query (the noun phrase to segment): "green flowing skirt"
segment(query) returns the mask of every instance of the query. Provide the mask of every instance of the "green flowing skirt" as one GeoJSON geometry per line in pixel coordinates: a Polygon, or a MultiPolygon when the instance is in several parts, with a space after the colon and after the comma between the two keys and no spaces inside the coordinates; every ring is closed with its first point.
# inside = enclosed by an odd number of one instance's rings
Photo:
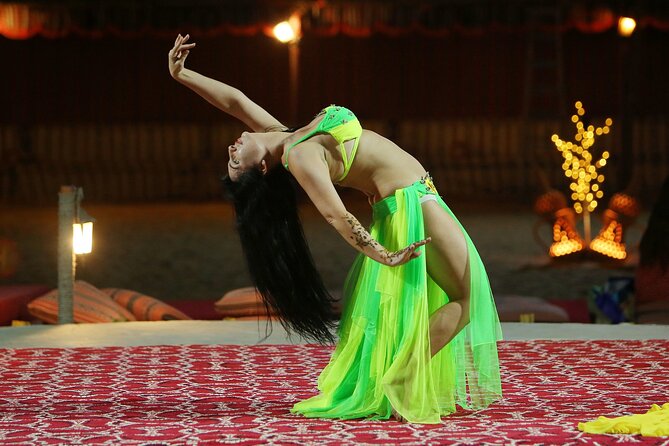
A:
{"type": "MultiPolygon", "coordinates": [[[[448,295],[427,275],[425,254],[398,267],[385,266],[361,254],[357,257],[347,278],[344,290],[345,307],[339,329],[339,341],[329,363],[318,378],[319,394],[296,404],[291,411],[309,417],[350,419],[357,418],[389,419],[392,409],[412,423],[439,423],[442,416],[455,412],[457,404],[466,409],[481,409],[501,398],[501,385],[496,342],[501,339],[501,329],[487,275],[479,255],[467,233],[462,229],[468,248],[470,275],[470,322],[454,339],[432,358],[430,353],[429,322],[430,315],[449,301],[448,295]]],[[[428,176],[423,179],[374,204],[370,234],[389,250],[398,250],[425,237],[421,198],[430,194],[455,219],[453,213],[437,194],[428,176]]]]}

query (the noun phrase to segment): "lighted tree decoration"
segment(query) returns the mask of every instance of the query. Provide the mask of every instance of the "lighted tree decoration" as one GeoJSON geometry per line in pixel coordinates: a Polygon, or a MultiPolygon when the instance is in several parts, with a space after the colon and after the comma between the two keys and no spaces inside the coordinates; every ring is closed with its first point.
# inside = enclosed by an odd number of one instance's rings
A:
{"type": "Polygon", "coordinates": [[[609,133],[612,122],[612,118],[606,118],[604,127],[596,127],[592,125],[585,126],[582,119],[586,111],[578,100],[575,104],[576,114],[572,115],[571,120],[575,125],[577,132],[574,136],[575,142],[564,141],[556,134],[552,135],[551,139],[561,154],[564,160],[562,166],[565,176],[571,180],[570,187],[574,210],[579,214],[583,214],[585,238],[587,245],[591,241],[590,228],[590,214],[596,209],[598,202],[603,196],[602,184],[605,178],[603,174],[599,173],[600,169],[605,166],[610,155],[605,149],[598,160],[593,162],[593,156],[591,149],[595,143],[596,137],[609,133]]]}

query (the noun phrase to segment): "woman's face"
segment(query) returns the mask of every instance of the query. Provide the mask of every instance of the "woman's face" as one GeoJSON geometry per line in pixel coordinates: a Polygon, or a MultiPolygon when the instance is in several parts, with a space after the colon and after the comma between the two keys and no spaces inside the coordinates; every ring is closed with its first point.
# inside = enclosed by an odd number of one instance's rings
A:
{"type": "Polygon", "coordinates": [[[229,178],[233,181],[238,181],[239,176],[251,169],[258,169],[262,160],[262,152],[254,133],[244,132],[233,144],[228,147],[229,156],[228,169],[229,178]]]}

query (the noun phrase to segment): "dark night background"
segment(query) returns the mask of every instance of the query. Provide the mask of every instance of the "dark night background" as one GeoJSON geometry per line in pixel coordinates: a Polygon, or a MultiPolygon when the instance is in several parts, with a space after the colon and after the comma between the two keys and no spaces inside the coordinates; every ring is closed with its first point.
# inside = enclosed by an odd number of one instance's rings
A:
{"type": "MultiPolygon", "coordinates": [[[[16,275],[1,281],[55,283],[55,207],[60,184],[83,185],[92,213],[97,212],[96,250],[80,265],[78,275],[97,285],[134,288],[163,298],[210,298],[248,282],[218,178],[226,159],[226,148],[244,128],[169,77],[166,57],[177,33],[189,33],[197,44],[185,66],[237,87],[286,124],[303,123],[330,102],[345,105],[355,111],[365,126],[383,133],[420,158],[433,174],[438,187],[479,240],[491,241],[481,249],[491,262],[493,287],[508,293],[556,294],[540,284],[548,280],[507,275],[510,267],[494,268],[497,254],[501,262],[512,246],[503,243],[519,225],[495,212],[525,215],[524,234],[513,246],[525,246],[515,265],[525,265],[544,254],[532,240],[532,201],[545,190],[536,172],[543,172],[551,187],[568,191],[550,135],[556,133],[570,140],[574,131],[570,119],[575,101],[582,100],[592,124],[600,125],[607,116],[614,119],[611,134],[598,140],[596,149],[611,151],[604,197],[625,189],[648,208],[669,168],[669,65],[669,6],[660,1],[476,1],[202,1],[69,1],[0,3],[0,236],[18,241],[21,258],[16,275]],[[289,49],[266,34],[268,27],[296,11],[301,11],[303,36],[299,44],[298,97],[295,123],[290,122],[289,49]],[[627,39],[617,34],[617,17],[626,14],[637,17],[637,31],[627,39]],[[481,218],[498,220],[498,226],[479,223],[481,218]]],[[[340,253],[337,240],[308,208],[307,233],[316,243],[314,255],[325,270],[326,282],[337,287],[354,253],[340,253]]],[[[586,285],[580,283],[565,296],[582,296],[586,285]]],[[[352,193],[352,209],[366,209],[352,193]]],[[[634,228],[637,242],[644,219],[634,228]]]]}

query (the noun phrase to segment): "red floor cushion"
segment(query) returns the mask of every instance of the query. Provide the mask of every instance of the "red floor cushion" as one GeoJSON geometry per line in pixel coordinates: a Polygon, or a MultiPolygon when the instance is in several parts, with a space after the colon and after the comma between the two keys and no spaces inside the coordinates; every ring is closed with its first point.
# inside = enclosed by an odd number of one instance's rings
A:
{"type": "Polygon", "coordinates": [[[45,285],[31,284],[25,285],[8,285],[0,286],[0,325],[7,325],[11,324],[12,320],[30,320],[34,318],[27,312],[27,305],[31,300],[48,292],[51,288],[45,285]]]}
{"type": "MultiPolygon", "coordinates": [[[[94,323],[115,322],[136,321],[135,317],[124,308],[115,302],[106,294],[92,285],[82,281],[76,281],[73,290],[73,301],[74,323],[94,323]]],[[[30,314],[47,323],[58,323],[58,290],[55,289],[31,301],[27,306],[30,314]]]]}
{"type": "Polygon", "coordinates": [[[138,321],[192,320],[191,318],[179,310],[153,297],[145,295],[136,291],[116,288],[107,288],[102,290],[118,304],[133,314],[138,321]]]}

